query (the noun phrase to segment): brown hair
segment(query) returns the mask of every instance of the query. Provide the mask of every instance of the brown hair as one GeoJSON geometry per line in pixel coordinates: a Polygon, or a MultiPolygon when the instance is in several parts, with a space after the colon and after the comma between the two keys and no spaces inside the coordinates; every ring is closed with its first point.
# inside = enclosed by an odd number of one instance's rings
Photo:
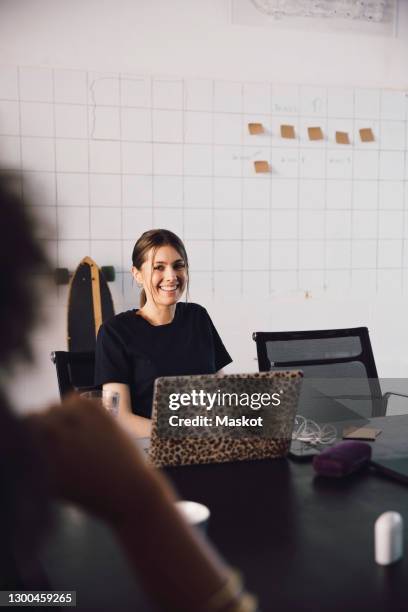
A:
{"type": "MultiPolygon", "coordinates": [[[[153,259],[157,250],[163,246],[171,246],[180,254],[184,261],[187,274],[187,281],[186,302],[189,289],[188,260],[186,249],[181,239],[175,234],[169,230],[163,229],[153,229],[143,233],[137,241],[134,247],[132,255],[132,262],[134,267],[140,270],[142,265],[146,260],[150,250],[154,248],[153,259]]],[[[146,302],[146,294],[143,288],[140,295],[140,308],[142,308],[146,302]]]]}

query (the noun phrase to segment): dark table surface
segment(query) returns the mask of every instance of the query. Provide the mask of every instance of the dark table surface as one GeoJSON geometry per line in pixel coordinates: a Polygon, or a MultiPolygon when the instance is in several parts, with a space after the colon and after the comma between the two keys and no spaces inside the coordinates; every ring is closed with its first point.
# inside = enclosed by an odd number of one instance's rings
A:
{"type": "MultiPolygon", "coordinates": [[[[369,610],[408,610],[408,557],[390,567],[379,567],[374,560],[374,521],[383,512],[391,510],[400,512],[408,524],[408,486],[378,475],[371,468],[340,481],[315,476],[311,463],[296,463],[285,459],[169,468],[165,470],[182,498],[202,502],[211,509],[208,536],[228,561],[243,572],[249,589],[258,595],[262,610],[279,612],[303,610],[324,611],[369,610]]],[[[374,426],[382,430],[380,437],[373,444],[373,456],[388,456],[390,452],[408,455],[408,415],[371,420],[374,426]]],[[[408,551],[408,531],[404,535],[405,551],[408,551]]]]}
{"type": "MultiPolygon", "coordinates": [[[[284,459],[167,468],[165,472],[183,498],[204,503],[212,510],[207,535],[225,558],[243,573],[248,589],[259,596],[262,612],[310,611],[314,612],[389,611],[408,611],[408,555],[392,567],[379,567],[374,560],[374,522],[382,512],[393,510],[401,513],[408,524],[408,486],[381,476],[369,469],[342,480],[332,480],[315,477],[311,463],[297,463],[284,459]]],[[[57,528],[43,556],[45,568],[54,588],[77,589],[79,609],[146,611],[141,593],[113,536],[103,524],[69,507],[62,507],[58,513],[57,528]]],[[[408,456],[408,416],[372,420],[382,433],[373,446],[374,456],[387,456],[391,453],[408,456]]],[[[408,529],[403,537],[408,552],[408,529]]]]}

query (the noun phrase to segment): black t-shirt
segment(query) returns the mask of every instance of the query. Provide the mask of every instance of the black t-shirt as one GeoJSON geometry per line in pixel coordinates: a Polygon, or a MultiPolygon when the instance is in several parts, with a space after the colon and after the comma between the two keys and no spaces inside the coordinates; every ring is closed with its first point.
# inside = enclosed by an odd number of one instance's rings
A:
{"type": "Polygon", "coordinates": [[[158,326],[152,325],[142,317],[136,315],[136,310],[127,311],[117,315],[102,325],[98,334],[96,350],[95,384],[100,385],[111,382],[128,384],[130,388],[132,411],[136,414],[147,417],[151,416],[154,379],[164,376],[204,374],[213,374],[232,361],[206,310],[197,304],[178,302],[172,323],[158,326]]]}

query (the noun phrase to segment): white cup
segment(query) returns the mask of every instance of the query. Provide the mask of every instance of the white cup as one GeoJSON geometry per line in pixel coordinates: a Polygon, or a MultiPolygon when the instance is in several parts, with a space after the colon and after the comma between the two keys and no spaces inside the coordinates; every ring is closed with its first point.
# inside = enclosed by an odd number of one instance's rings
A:
{"type": "Polygon", "coordinates": [[[81,397],[91,400],[95,400],[101,403],[101,404],[112,416],[117,417],[119,413],[119,404],[120,396],[119,392],[107,390],[91,390],[80,394],[81,397]]]}
{"type": "Polygon", "coordinates": [[[205,533],[207,528],[210,515],[210,511],[208,507],[203,504],[196,502],[192,501],[188,501],[182,500],[175,503],[177,508],[189,524],[199,528],[205,533]]]}

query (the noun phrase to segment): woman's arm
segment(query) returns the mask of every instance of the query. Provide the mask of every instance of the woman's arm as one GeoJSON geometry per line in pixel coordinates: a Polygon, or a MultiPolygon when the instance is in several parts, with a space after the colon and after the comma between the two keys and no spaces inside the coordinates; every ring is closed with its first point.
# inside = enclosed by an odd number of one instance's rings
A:
{"type": "Polygon", "coordinates": [[[130,390],[128,384],[118,383],[107,383],[103,385],[103,390],[114,391],[120,393],[119,412],[119,423],[134,437],[150,437],[151,433],[151,419],[146,418],[138,415],[133,414],[131,406],[130,390]]]}
{"type": "Polygon", "coordinates": [[[46,460],[51,488],[56,495],[77,504],[108,522],[126,552],[137,577],[141,580],[146,591],[163,610],[182,612],[201,611],[228,612],[256,610],[252,601],[245,606],[240,586],[230,579],[230,569],[203,538],[199,538],[174,507],[175,495],[163,476],[148,466],[129,437],[119,428],[114,420],[96,403],[74,397],[44,413],[27,417],[26,422],[46,460]]]}

